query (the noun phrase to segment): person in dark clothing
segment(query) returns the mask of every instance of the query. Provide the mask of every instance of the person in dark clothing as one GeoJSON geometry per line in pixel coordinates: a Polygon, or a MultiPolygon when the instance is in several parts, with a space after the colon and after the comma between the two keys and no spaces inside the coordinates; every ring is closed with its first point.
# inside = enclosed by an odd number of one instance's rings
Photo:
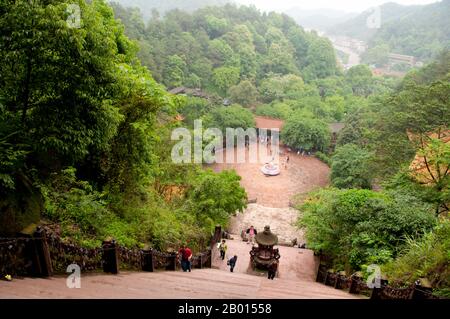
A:
{"type": "Polygon", "coordinates": [[[276,274],[278,266],[278,261],[276,260],[277,261],[272,261],[268,268],[268,279],[273,280],[276,274]]]}
{"type": "Polygon", "coordinates": [[[233,272],[235,266],[237,261],[237,255],[235,255],[230,259],[229,259],[227,263],[230,267],[230,272],[233,272]]]}

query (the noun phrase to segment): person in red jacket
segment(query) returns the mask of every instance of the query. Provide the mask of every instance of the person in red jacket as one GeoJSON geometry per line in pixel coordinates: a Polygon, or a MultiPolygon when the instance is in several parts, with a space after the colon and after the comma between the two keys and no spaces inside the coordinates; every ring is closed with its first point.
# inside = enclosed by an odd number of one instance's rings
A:
{"type": "Polygon", "coordinates": [[[191,267],[192,251],[185,245],[183,245],[181,249],[180,248],[179,253],[181,257],[181,265],[182,269],[185,273],[187,271],[191,272],[191,267]]]}

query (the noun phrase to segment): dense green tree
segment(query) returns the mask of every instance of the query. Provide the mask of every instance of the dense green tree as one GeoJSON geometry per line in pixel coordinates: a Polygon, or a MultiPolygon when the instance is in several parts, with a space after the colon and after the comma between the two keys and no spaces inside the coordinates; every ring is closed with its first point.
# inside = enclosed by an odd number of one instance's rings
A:
{"type": "Polygon", "coordinates": [[[213,76],[213,66],[211,62],[207,59],[203,58],[198,60],[188,67],[191,69],[191,72],[199,76],[201,80],[202,86],[202,87],[206,87],[210,84],[212,76],[213,76]]]}
{"type": "Polygon", "coordinates": [[[369,67],[365,65],[357,65],[349,69],[346,74],[346,80],[352,90],[353,94],[360,96],[367,96],[372,93],[372,89],[373,79],[372,73],[369,67]]]}
{"type": "Polygon", "coordinates": [[[345,121],[345,126],[339,133],[337,141],[337,146],[342,146],[346,144],[354,144],[360,146],[360,147],[367,146],[368,139],[365,135],[367,130],[366,117],[366,113],[360,109],[353,113],[348,114],[345,121]]]}
{"type": "Polygon", "coordinates": [[[119,106],[113,98],[123,82],[117,75],[119,64],[131,61],[130,52],[134,52],[134,47],[120,32],[121,28],[112,19],[111,11],[101,2],[95,2],[91,5],[80,4],[84,16],[82,29],[73,28],[65,21],[68,16],[66,10],[69,3],[61,1],[48,5],[19,1],[5,9],[0,24],[5,35],[0,43],[2,70],[2,79],[0,85],[0,95],[4,97],[6,109],[20,114],[22,124],[26,127],[25,132],[32,135],[34,152],[39,158],[47,163],[52,158],[53,165],[71,164],[83,158],[94,148],[98,151],[106,150],[123,117],[119,111],[119,106]]]}
{"type": "Polygon", "coordinates": [[[227,91],[233,103],[239,104],[245,107],[253,106],[256,102],[258,97],[258,92],[255,86],[254,86],[250,81],[246,80],[241,82],[237,85],[232,87],[227,91]]]}
{"type": "Polygon", "coordinates": [[[288,74],[292,73],[297,75],[299,72],[294,62],[293,52],[292,48],[288,46],[284,46],[277,43],[272,43],[269,48],[267,57],[262,67],[263,73],[268,73],[272,72],[278,74],[288,74]]]}
{"type": "Polygon", "coordinates": [[[206,23],[206,30],[210,38],[214,39],[221,36],[222,35],[226,32],[228,28],[228,24],[226,19],[222,18],[216,18],[218,17],[211,15],[209,15],[205,17],[206,23]]]}
{"type": "Polygon", "coordinates": [[[391,96],[383,106],[379,107],[376,117],[376,122],[373,127],[374,131],[373,139],[375,140],[374,146],[377,151],[379,163],[379,168],[386,173],[397,171],[402,164],[410,162],[417,150],[430,140],[430,134],[440,130],[444,132],[450,122],[450,108],[449,95],[450,89],[448,80],[441,80],[428,85],[418,85],[412,82],[405,84],[404,89],[391,96]]]}
{"type": "Polygon", "coordinates": [[[223,94],[228,91],[229,88],[238,83],[240,76],[240,72],[239,68],[233,67],[222,67],[215,69],[213,72],[213,81],[215,85],[222,94],[223,94]]]}
{"type": "Polygon", "coordinates": [[[340,188],[360,188],[371,189],[371,177],[372,175],[370,166],[371,154],[367,151],[353,144],[347,144],[337,148],[332,158],[331,171],[331,180],[334,186],[340,188]]]}
{"type": "Polygon", "coordinates": [[[226,128],[241,128],[245,129],[255,127],[255,122],[252,113],[248,110],[237,104],[232,105],[227,107],[225,106],[216,108],[205,117],[204,127],[209,128],[218,128],[224,133],[226,132],[226,128]]]}
{"type": "Polygon", "coordinates": [[[231,61],[231,57],[235,54],[231,48],[226,42],[220,39],[216,39],[212,41],[209,44],[208,53],[209,51],[209,57],[214,67],[219,67],[224,65],[229,64],[228,61],[231,61]]]}
{"type": "Polygon", "coordinates": [[[317,78],[323,78],[335,75],[337,71],[335,55],[333,51],[333,47],[331,43],[328,39],[323,38],[315,39],[309,47],[306,59],[307,66],[303,73],[305,78],[309,80],[317,78]]]}
{"type": "Polygon", "coordinates": [[[185,102],[181,104],[180,111],[184,118],[184,122],[192,128],[195,120],[200,119],[204,116],[208,114],[212,111],[213,107],[209,101],[205,99],[201,98],[191,97],[187,97],[185,102]]]}
{"type": "Polygon", "coordinates": [[[213,230],[217,222],[226,227],[229,221],[229,217],[238,211],[242,211],[246,206],[246,195],[245,190],[239,185],[240,177],[233,171],[226,171],[216,174],[211,171],[202,171],[196,177],[186,195],[186,205],[195,215],[198,222],[203,226],[213,230]]]}
{"type": "Polygon", "coordinates": [[[261,105],[256,108],[256,114],[259,115],[266,116],[274,118],[283,119],[285,120],[289,118],[293,111],[290,105],[286,103],[274,101],[270,104],[265,104],[261,105]]]}
{"type": "Polygon", "coordinates": [[[325,105],[327,105],[328,113],[329,111],[328,117],[332,119],[337,122],[341,122],[343,119],[346,112],[345,108],[346,106],[344,97],[336,95],[334,96],[327,97],[324,101],[325,105]]]}
{"type": "Polygon", "coordinates": [[[259,88],[260,93],[262,97],[263,101],[269,103],[275,100],[292,99],[300,98],[304,90],[304,83],[301,77],[292,74],[281,76],[273,74],[269,74],[267,78],[262,81],[259,88]]]}
{"type": "Polygon", "coordinates": [[[317,86],[320,96],[324,98],[337,95],[346,96],[350,95],[352,92],[345,80],[342,76],[333,76],[322,79],[318,79],[312,82],[317,86]]]}
{"type": "Polygon", "coordinates": [[[330,133],[328,125],[324,122],[317,119],[305,117],[300,113],[297,113],[287,120],[281,133],[281,141],[292,148],[298,149],[302,148],[307,151],[326,151],[330,142],[330,133]]]}
{"type": "Polygon", "coordinates": [[[167,61],[165,70],[164,75],[166,79],[166,83],[169,88],[177,87],[182,85],[184,81],[185,75],[186,64],[184,60],[178,56],[176,55],[170,57],[167,61]]]}

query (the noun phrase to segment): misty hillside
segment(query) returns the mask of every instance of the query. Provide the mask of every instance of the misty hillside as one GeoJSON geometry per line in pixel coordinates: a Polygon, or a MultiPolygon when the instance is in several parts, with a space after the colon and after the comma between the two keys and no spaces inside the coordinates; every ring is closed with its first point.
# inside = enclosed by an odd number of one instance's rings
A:
{"type": "Polygon", "coordinates": [[[285,11],[284,13],[292,17],[297,23],[306,28],[324,31],[328,28],[334,25],[342,23],[358,15],[355,13],[350,13],[337,10],[327,9],[304,10],[298,7],[295,7],[285,11]]]}
{"type": "MultiPolygon", "coordinates": [[[[368,40],[378,31],[375,29],[368,28],[367,23],[367,18],[375,11],[371,8],[358,15],[342,23],[332,26],[327,29],[328,34],[343,35],[362,40],[368,40]]],[[[383,4],[380,8],[381,16],[381,25],[395,21],[397,22],[403,18],[413,13],[418,12],[424,7],[418,5],[410,6],[404,6],[391,2],[383,4]]]]}
{"type": "Polygon", "coordinates": [[[120,4],[126,7],[138,7],[142,13],[145,19],[150,18],[152,14],[152,10],[155,9],[161,14],[174,9],[178,9],[189,12],[192,12],[198,9],[208,6],[219,6],[235,1],[229,0],[188,0],[190,1],[182,0],[112,0],[108,2],[115,2],[120,4]]]}
{"type": "Polygon", "coordinates": [[[373,10],[368,10],[349,20],[328,29],[328,33],[336,35],[343,35],[367,41],[369,45],[369,49],[375,49],[378,51],[387,51],[415,56],[420,59],[428,60],[434,56],[444,48],[449,47],[450,43],[450,0],[445,0],[440,2],[421,6],[404,6],[393,3],[386,3],[380,7],[381,19],[381,27],[378,29],[371,29],[367,27],[367,19],[373,12],[373,10]]]}

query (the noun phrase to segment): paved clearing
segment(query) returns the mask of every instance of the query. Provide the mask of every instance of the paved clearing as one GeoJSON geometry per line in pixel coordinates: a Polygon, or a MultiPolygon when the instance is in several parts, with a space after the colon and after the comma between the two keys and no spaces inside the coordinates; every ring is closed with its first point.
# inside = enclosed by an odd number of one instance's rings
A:
{"type": "Polygon", "coordinates": [[[210,167],[217,171],[228,169],[234,169],[241,177],[241,184],[246,190],[250,200],[256,200],[256,204],[249,204],[243,214],[239,213],[231,219],[229,232],[237,234],[241,234],[241,230],[246,229],[251,225],[255,226],[257,230],[262,231],[265,225],[269,224],[273,232],[277,234],[281,244],[289,244],[295,237],[299,244],[304,243],[303,232],[294,225],[298,218],[299,211],[289,207],[296,195],[305,194],[317,188],[326,186],[329,181],[330,170],[328,166],[313,156],[306,156],[298,155],[294,152],[289,152],[286,147],[280,147],[282,154],[279,158],[281,169],[281,175],[268,177],[261,173],[260,168],[266,162],[271,160],[271,156],[261,156],[259,163],[249,163],[248,149],[246,152],[247,163],[224,164],[215,164],[210,167]],[[282,165],[286,160],[286,155],[289,155],[289,163],[286,167],[282,165]]]}
{"type": "MultiPolygon", "coordinates": [[[[285,154],[289,154],[290,160],[287,169],[283,167],[279,176],[266,177],[261,173],[260,169],[266,159],[263,160],[258,163],[240,163],[230,164],[226,163],[210,165],[216,171],[221,171],[227,169],[235,169],[242,179],[240,184],[246,189],[249,199],[257,199],[257,203],[262,206],[271,207],[284,208],[289,207],[290,202],[295,195],[309,192],[314,189],[326,186],[329,182],[329,178],[330,170],[328,166],[313,156],[302,156],[292,152],[288,153],[284,147],[282,150],[285,154]]],[[[280,156],[281,163],[285,162],[285,156],[280,156]]],[[[246,156],[248,157],[248,151],[246,156]]]]}

